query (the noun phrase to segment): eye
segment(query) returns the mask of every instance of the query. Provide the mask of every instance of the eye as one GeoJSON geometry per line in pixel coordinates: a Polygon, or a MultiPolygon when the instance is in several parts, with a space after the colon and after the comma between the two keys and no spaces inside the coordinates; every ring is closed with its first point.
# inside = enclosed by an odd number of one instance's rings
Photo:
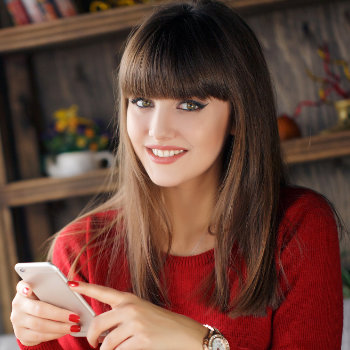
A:
{"type": "Polygon", "coordinates": [[[179,108],[188,111],[194,111],[203,109],[206,105],[205,103],[205,105],[193,100],[189,100],[182,102],[179,106],[179,108]]]}
{"type": "Polygon", "coordinates": [[[151,107],[152,104],[151,101],[140,97],[138,98],[132,99],[129,101],[133,104],[137,104],[136,105],[141,108],[146,108],[151,107]]]}

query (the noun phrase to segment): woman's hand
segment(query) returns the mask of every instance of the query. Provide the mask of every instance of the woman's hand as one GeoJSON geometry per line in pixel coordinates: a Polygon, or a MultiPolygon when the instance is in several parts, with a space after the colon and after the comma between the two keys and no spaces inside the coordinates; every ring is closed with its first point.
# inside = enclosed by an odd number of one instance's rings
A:
{"type": "Polygon", "coordinates": [[[203,339],[207,333],[207,329],[197,322],[187,317],[167,310],[142,299],[130,293],[122,292],[102,286],[79,282],[77,286],[73,286],[76,282],[68,282],[72,290],[95,299],[111,306],[111,310],[96,316],[90,325],[87,336],[88,342],[95,348],[98,344],[98,339],[102,333],[109,331],[108,335],[102,340],[101,350],[110,350],[114,349],[123,350],[132,350],[136,349],[149,350],[172,350],[181,349],[202,350],[202,343],[203,339]]]}
{"type": "Polygon", "coordinates": [[[79,326],[74,323],[79,323],[79,316],[74,314],[70,311],[63,309],[41,301],[36,297],[28,283],[21,281],[17,284],[17,293],[13,300],[12,305],[11,319],[16,337],[20,340],[23,345],[29,346],[33,346],[43,342],[59,338],[74,331],[78,331],[79,326]]]}

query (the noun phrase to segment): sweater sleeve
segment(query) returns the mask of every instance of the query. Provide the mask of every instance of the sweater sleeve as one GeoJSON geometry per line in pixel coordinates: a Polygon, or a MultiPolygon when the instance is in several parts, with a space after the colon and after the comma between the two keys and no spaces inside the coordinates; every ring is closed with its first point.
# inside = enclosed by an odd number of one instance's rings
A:
{"type": "Polygon", "coordinates": [[[316,197],[305,205],[298,208],[298,215],[294,216],[290,223],[296,230],[295,234],[286,245],[281,254],[282,269],[288,281],[285,285],[285,298],[278,309],[276,309],[273,316],[272,345],[271,349],[276,350],[286,349],[290,350],[297,349],[318,350],[341,349],[341,344],[343,321],[343,300],[339,243],[337,226],[332,210],[324,200],[316,197]]]}
{"type": "MultiPolygon", "coordinates": [[[[52,260],[53,265],[54,264],[67,276],[71,266],[75,258],[85,243],[90,229],[90,218],[88,217],[72,224],[68,226],[60,233],[55,242],[52,260]]],[[[25,350],[61,350],[68,349],[73,350],[92,349],[85,338],[78,338],[67,335],[55,340],[41,343],[35,346],[25,346],[17,339],[20,349],[25,350]]],[[[86,262],[86,257],[83,253],[79,260],[79,264],[82,268],[80,272],[74,276],[74,280],[88,281],[88,268],[86,262]]]]}

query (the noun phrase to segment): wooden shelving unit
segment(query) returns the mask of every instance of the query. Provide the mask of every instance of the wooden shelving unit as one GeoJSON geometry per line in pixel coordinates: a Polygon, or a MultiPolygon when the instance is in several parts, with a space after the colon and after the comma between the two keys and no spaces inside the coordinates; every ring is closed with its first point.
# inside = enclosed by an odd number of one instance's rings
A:
{"type": "MultiPolygon", "coordinates": [[[[111,9],[111,10],[88,14],[82,14],[74,17],[59,19],[48,22],[39,23],[7,28],[0,30],[0,54],[12,53],[15,52],[42,49],[52,46],[85,39],[89,39],[103,35],[111,34],[134,26],[141,22],[142,18],[150,14],[156,4],[168,2],[158,0],[148,4],[143,4],[120,8],[111,9]]],[[[226,0],[225,3],[243,14],[255,13],[258,12],[290,7],[312,5],[310,4],[333,2],[342,0],[238,0],[226,0]]]]}
{"type": "MultiPolygon", "coordinates": [[[[100,170],[76,177],[60,179],[48,178],[35,178],[7,183],[6,168],[0,134],[0,285],[7,287],[0,294],[0,309],[6,333],[12,331],[9,317],[16,278],[13,270],[13,266],[17,259],[13,225],[11,214],[11,208],[78,196],[91,195],[102,191],[107,192],[112,188],[106,179],[108,170],[100,170]]],[[[151,13],[154,6],[168,1],[154,1],[149,4],[131,6],[92,14],[84,14],[74,17],[55,20],[50,22],[0,29],[0,54],[8,60],[8,69],[12,70],[13,81],[29,77],[25,67],[23,67],[24,57],[32,52],[65,45],[98,38],[129,29],[141,22],[143,18],[151,13]]],[[[288,164],[312,161],[350,155],[350,131],[335,134],[316,136],[287,141],[282,144],[284,156],[288,164]]],[[[342,0],[228,0],[224,2],[242,14],[248,15],[259,12],[298,6],[306,6],[321,3],[331,3],[342,0]]],[[[21,96],[21,89],[15,89],[17,94],[21,96]]],[[[16,110],[17,115],[22,116],[21,110],[16,110]]]]}

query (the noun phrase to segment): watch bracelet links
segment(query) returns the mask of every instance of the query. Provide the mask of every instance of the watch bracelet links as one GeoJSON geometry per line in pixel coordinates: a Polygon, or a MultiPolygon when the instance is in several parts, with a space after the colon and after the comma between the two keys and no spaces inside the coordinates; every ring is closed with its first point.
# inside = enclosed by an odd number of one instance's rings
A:
{"type": "Polygon", "coordinates": [[[203,340],[203,350],[209,350],[209,341],[211,337],[212,337],[214,333],[216,334],[220,334],[221,336],[221,332],[217,329],[216,328],[211,326],[207,324],[204,324],[202,325],[208,329],[208,331],[206,335],[203,340]]]}

